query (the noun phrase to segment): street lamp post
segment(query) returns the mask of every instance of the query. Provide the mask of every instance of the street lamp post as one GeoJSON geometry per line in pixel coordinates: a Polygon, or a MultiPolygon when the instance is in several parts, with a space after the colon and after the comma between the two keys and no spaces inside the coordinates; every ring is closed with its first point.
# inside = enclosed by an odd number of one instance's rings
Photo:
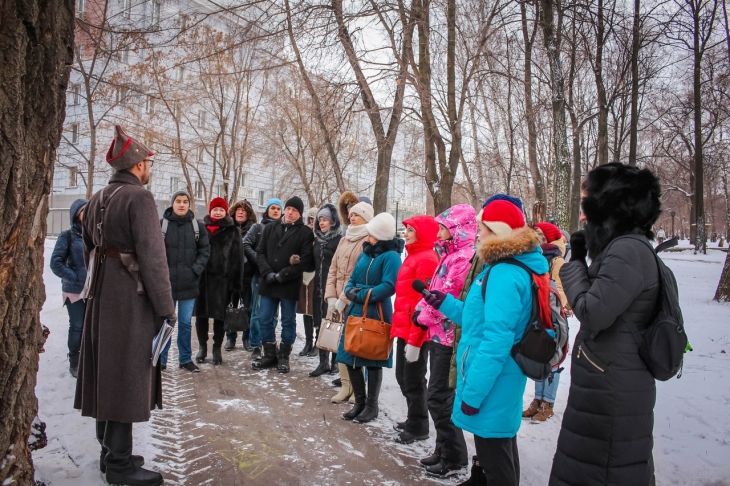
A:
{"type": "Polygon", "coordinates": [[[675,237],[675,227],[674,223],[676,214],[675,211],[671,211],[670,215],[671,215],[672,220],[671,227],[672,233],[672,237],[675,237]]]}
{"type": "Polygon", "coordinates": [[[396,213],[395,218],[396,234],[398,230],[399,206],[400,198],[396,199],[396,213]]]}

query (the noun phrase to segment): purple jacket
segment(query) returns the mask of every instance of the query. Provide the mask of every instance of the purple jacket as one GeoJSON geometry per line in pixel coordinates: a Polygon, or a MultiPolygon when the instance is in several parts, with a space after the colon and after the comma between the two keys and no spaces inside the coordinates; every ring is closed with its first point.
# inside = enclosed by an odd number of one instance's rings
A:
{"type": "MultiPolygon", "coordinates": [[[[452,207],[435,217],[436,222],[446,227],[452,236],[451,240],[441,241],[436,244],[441,256],[440,263],[431,281],[430,289],[442,291],[457,298],[464,285],[466,276],[471,266],[471,260],[475,253],[474,244],[477,232],[476,210],[468,204],[460,204],[452,207]]],[[[427,304],[422,298],[415,308],[421,312],[418,318],[418,322],[428,327],[428,340],[447,346],[453,346],[454,338],[454,324],[440,312],[427,304]]]]}

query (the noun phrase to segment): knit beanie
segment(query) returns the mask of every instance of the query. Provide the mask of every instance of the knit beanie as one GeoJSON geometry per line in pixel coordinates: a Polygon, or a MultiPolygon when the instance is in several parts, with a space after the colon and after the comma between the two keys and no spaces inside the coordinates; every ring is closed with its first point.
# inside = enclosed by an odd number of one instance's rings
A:
{"type": "Polygon", "coordinates": [[[227,204],[226,200],[220,197],[217,197],[212,200],[211,201],[209,205],[209,212],[216,207],[223,208],[226,213],[228,213],[229,209],[228,202],[227,204]]]}
{"type": "Polygon", "coordinates": [[[562,239],[562,234],[559,228],[553,224],[548,222],[541,222],[536,224],[535,223],[535,227],[540,229],[544,235],[548,243],[552,243],[554,241],[562,239]]]}
{"type": "Polygon", "coordinates": [[[382,241],[392,240],[396,234],[396,222],[394,217],[389,213],[383,213],[379,214],[371,219],[365,226],[368,234],[376,238],[377,240],[382,241]]]}
{"type": "Polygon", "coordinates": [[[190,202],[192,198],[187,190],[178,190],[172,194],[171,201],[171,205],[174,204],[175,200],[178,196],[183,195],[187,197],[189,202],[190,202]]]}
{"type": "Polygon", "coordinates": [[[314,207],[308,210],[306,214],[306,219],[305,223],[308,224],[309,222],[308,220],[311,218],[313,222],[316,221],[318,210],[318,208],[314,207]]]}
{"type": "Polygon", "coordinates": [[[298,211],[300,216],[302,216],[304,212],[304,205],[302,201],[299,197],[295,196],[293,196],[287,200],[284,206],[284,208],[291,207],[297,210],[298,211]]]}
{"type": "Polygon", "coordinates": [[[334,217],[332,213],[328,207],[324,206],[319,210],[319,211],[316,216],[317,220],[319,220],[319,218],[323,217],[330,221],[330,223],[334,223],[335,222],[334,217]]]}
{"type": "Polygon", "coordinates": [[[370,222],[374,216],[374,211],[373,206],[365,202],[359,202],[352,207],[349,212],[357,214],[361,216],[366,222],[370,222]]]}
{"type": "Polygon", "coordinates": [[[522,211],[513,203],[507,200],[501,199],[494,199],[485,206],[482,213],[481,220],[492,232],[499,237],[509,237],[514,229],[522,228],[525,224],[525,220],[522,211]]]}
{"type": "Polygon", "coordinates": [[[144,144],[128,136],[124,131],[120,125],[115,125],[115,137],[108,150],[106,156],[106,160],[112,167],[116,171],[121,171],[129,169],[149,157],[156,155],[148,149],[144,144]]]}
{"type": "Polygon", "coordinates": [[[369,197],[365,196],[359,196],[358,198],[359,202],[363,202],[368,204],[372,206],[372,202],[369,197]]]}
{"type": "Polygon", "coordinates": [[[485,207],[492,202],[498,200],[507,201],[513,204],[518,207],[523,212],[523,205],[521,199],[516,197],[504,194],[495,194],[486,200],[482,207],[485,207]]]}

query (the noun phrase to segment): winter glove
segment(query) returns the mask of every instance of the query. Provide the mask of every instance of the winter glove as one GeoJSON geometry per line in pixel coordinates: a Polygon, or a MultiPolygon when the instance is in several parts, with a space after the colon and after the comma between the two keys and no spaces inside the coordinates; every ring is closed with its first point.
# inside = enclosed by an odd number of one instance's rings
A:
{"type": "Polygon", "coordinates": [[[299,255],[294,254],[294,255],[291,256],[289,260],[290,265],[295,265],[299,264],[301,260],[300,259],[299,255]]]}
{"type": "Polygon", "coordinates": [[[429,290],[431,295],[424,297],[425,302],[433,308],[438,310],[445,300],[447,295],[447,294],[439,290],[429,290]]]}
{"type": "Polygon", "coordinates": [[[163,316],[164,321],[165,319],[169,325],[174,328],[177,323],[177,317],[175,313],[172,314],[164,317],[163,316]]]}
{"type": "Polygon", "coordinates": [[[275,275],[275,279],[277,283],[284,283],[284,280],[283,275],[277,272],[275,275]]]}
{"type": "Polygon", "coordinates": [[[346,307],[346,303],[342,300],[341,299],[337,299],[337,301],[335,305],[335,310],[342,315],[342,314],[346,307]]]}
{"type": "Polygon", "coordinates": [[[328,306],[327,313],[331,313],[335,310],[338,299],[333,297],[327,299],[327,304],[328,306]]]}
{"type": "Polygon", "coordinates": [[[419,357],[420,353],[420,348],[413,346],[409,344],[406,344],[405,349],[405,358],[408,363],[412,363],[417,361],[419,357]]]}
{"type": "Polygon", "coordinates": [[[583,230],[572,233],[570,240],[571,254],[570,261],[582,261],[584,264],[587,253],[585,235],[583,230]]]}
{"type": "Polygon", "coordinates": [[[415,311],[412,316],[412,323],[416,326],[425,331],[428,330],[428,327],[422,324],[418,321],[418,317],[420,316],[421,311],[415,311]]]}
{"type": "Polygon", "coordinates": [[[266,275],[265,280],[267,284],[274,284],[276,281],[277,283],[277,274],[276,274],[272,272],[266,275]]]}
{"type": "Polygon", "coordinates": [[[465,402],[462,401],[461,410],[465,415],[470,416],[476,415],[479,411],[479,409],[470,406],[465,402]]]}
{"type": "Polygon", "coordinates": [[[346,295],[347,299],[353,302],[355,302],[359,291],[361,290],[355,286],[347,291],[345,295],[346,295]]]}

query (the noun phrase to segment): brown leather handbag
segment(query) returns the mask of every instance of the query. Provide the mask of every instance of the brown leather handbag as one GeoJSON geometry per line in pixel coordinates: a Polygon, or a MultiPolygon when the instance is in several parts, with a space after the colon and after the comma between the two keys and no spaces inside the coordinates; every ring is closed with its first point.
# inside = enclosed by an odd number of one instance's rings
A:
{"type": "Polygon", "coordinates": [[[377,303],[380,320],[367,318],[367,313],[368,305],[372,289],[370,289],[367,294],[363,308],[362,316],[349,316],[346,323],[344,349],[353,356],[371,360],[387,360],[392,350],[393,340],[391,337],[391,324],[384,322],[383,316],[382,305],[377,303]]]}

